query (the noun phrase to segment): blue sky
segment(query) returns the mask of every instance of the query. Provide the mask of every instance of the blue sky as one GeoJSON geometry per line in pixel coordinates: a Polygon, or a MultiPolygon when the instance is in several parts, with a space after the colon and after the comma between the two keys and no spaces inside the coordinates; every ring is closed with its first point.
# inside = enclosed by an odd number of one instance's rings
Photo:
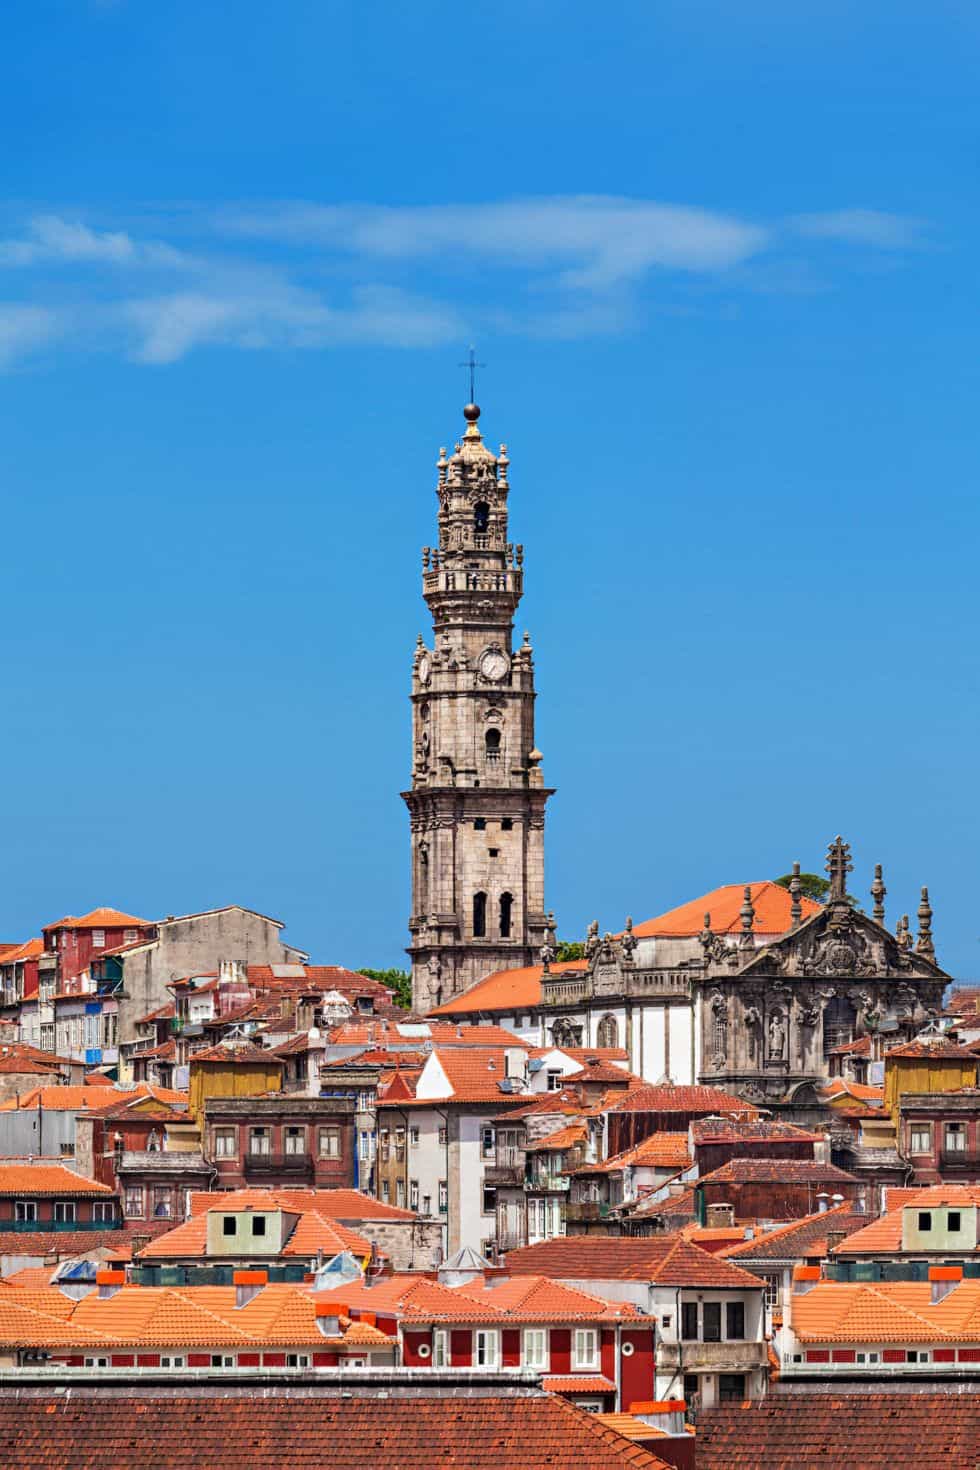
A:
{"type": "Polygon", "coordinates": [[[527,546],[525,606],[539,669],[538,738],[554,797],[547,841],[547,895],[566,937],[652,915],[720,883],[779,875],[796,858],[815,869],[838,830],[853,843],[859,894],[883,861],[892,924],[930,883],[940,960],[963,978],[977,975],[977,350],[979,15],[968,3],[652,0],[616,3],[379,4],[34,0],[8,8],[0,76],[4,148],[0,218],[0,410],[4,823],[0,860],[0,939],[23,938],[57,916],[109,901],[149,917],[238,900],[286,919],[290,937],[324,962],[398,964],[407,914],[408,679],[421,604],[419,547],[434,538],[434,458],[460,432],[466,346],[477,342],[484,431],[512,454],[512,533],[527,546]]]}

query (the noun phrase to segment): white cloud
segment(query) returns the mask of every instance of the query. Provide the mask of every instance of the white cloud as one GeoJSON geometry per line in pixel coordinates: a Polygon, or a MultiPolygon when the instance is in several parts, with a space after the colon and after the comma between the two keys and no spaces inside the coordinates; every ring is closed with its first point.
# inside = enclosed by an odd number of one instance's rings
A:
{"type": "Polygon", "coordinates": [[[0,265],[15,266],[29,266],[47,263],[75,264],[80,263],[125,266],[151,265],[161,267],[177,267],[185,261],[182,253],[168,245],[157,242],[136,242],[125,232],[99,232],[82,223],[66,220],[54,215],[43,215],[32,218],[23,238],[0,240],[0,265]]]}
{"type": "Polygon", "coordinates": [[[798,215],[790,223],[799,233],[809,237],[892,250],[915,248],[923,243],[926,226],[922,220],[870,209],[853,208],[834,212],[798,215]]]}
{"type": "Polygon", "coordinates": [[[216,222],[219,232],[323,247],[376,259],[406,259],[442,255],[491,259],[514,266],[557,264],[564,267],[557,281],[565,287],[604,289],[636,278],[653,268],[700,272],[723,270],[765,249],[771,237],[767,229],[726,215],[696,208],[606,196],[570,196],[488,204],[411,207],[286,205],[219,215],[216,222]]]}
{"type": "Polygon", "coordinates": [[[273,347],[309,349],[359,341],[397,347],[419,347],[460,336],[462,328],[458,317],[448,308],[384,288],[358,290],[350,306],[332,307],[311,291],[285,287],[250,293],[230,294],[182,291],[126,302],[122,314],[139,335],[135,355],[142,362],[161,364],[175,361],[197,346],[223,344],[252,350],[273,347]]]}
{"type": "Polygon", "coordinates": [[[63,325],[57,312],[46,308],[14,304],[0,304],[0,367],[6,367],[32,350],[51,341],[60,334],[63,325]]]}

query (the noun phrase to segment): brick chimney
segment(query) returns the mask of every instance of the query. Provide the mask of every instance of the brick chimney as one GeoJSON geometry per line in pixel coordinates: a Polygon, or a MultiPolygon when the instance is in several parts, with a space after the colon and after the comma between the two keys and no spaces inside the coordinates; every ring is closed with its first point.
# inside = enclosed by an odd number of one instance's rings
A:
{"type": "Polygon", "coordinates": [[[942,1301],[963,1279],[963,1266],[929,1266],[928,1276],[931,1287],[931,1303],[935,1305],[942,1301]]]}
{"type": "Polygon", "coordinates": [[[236,1309],[242,1308],[254,1299],[268,1282],[268,1270],[263,1268],[241,1269],[233,1271],[233,1283],[236,1289],[236,1309]]]}

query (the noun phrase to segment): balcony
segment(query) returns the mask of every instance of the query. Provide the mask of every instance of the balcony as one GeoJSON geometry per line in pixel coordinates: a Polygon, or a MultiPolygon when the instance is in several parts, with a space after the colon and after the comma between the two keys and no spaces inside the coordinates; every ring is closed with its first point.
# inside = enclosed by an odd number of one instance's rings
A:
{"type": "Polygon", "coordinates": [[[244,1158],[245,1172],[291,1174],[296,1175],[313,1174],[313,1162],[309,1153],[298,1154],[275,1152],[247,1152],[244,1158]]]}
{"type": "Polygon", "coordinates": [[[610,1207],[607,1202],[568,1202],[565,1207],[565,1219],[567,1225],[593,1223],[606,1220],[610,1207]]]}
{"type": "Polygon", "coordinates": [[[484,1171],[484,1184],[489,1187],[508,1187],[521,1188],[525,1183],[525,1171],[523,1163],[500,1163],[487,1165],[484,1171]]]}
{"type": "Polygon", "coordinates": [[[656,1357],[658,1371],[687,1372],[706,1370],[725,1372],[743,1372],[767,1366],[766,1343],[741,1340],[714,1342],[686,1340],[679,1343],[660,1341],[657,1346],[656,1357]]]}
{"type": "Polygon", "coordinates": [[[570,1185],[570,1179],[565,1174],[536,1174],[532,1178],[523,1180],[526,1192],[555,1193],[559,1192],[563,1193],[568,1192],[570,1185]]]}
{"type": "Polygon", "coordinates": [[[940,1169],[950,1171],[963,1170],[974,1172],[980,1171],[980,1150],[962,1150],[941,1148],[940,1153],[940,1169]]]}

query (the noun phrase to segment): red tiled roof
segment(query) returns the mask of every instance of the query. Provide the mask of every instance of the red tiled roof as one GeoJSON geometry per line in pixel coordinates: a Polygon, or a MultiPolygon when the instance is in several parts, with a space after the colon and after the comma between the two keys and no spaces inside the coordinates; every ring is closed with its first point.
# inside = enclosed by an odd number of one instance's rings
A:
{"type": "Polygon", "coordinates": [[[695,1144],[765,1141],[816,1142],[823,1136],[781,1120],[756,1117],[747,1119],[728,1116],[724,1118],[705,1118],[693,1120],[690,1125],[691,1136],[695,1144]]]}
{"type": "Polygon", "coordinates": [[[543,1375],[542,1386],[547,1392],[558,1393],[615,1393],[615,1383],[601,1375],[543,1375]]]}
{"type": "Polygon", "coordinates": [[[648,1167],[681,1170],[690,1166],[692,1161],[689,1155],[688,1134],[680,1132],[657,1132],[634,1146],[599,1163],[585,1166],[575,1172],[609,1173],[630,1167],[648,1167]]]}
{"type": "Polygon", "coordinates": [[[767,1182],[786,1183],[856,1183],[855,1176],[833,1165],[810,1160],[775,1158],[746,1158],[736,1157],[715,1170],[699,1177],[698,1184],[767,1182]]]}
{"type": "Polygon", "coordinates": [[[660,1084],[640,1087],[611,1102],[607,1110],[614,1113],[643,1111],[648,1112],[713,1112],[755,1115],[758,1111],[753,1105],[713,1086],[660,1084]]]}
{"type": "Polygon", "coordinates": [[[608,1062],[589,1057],[580,1071],[566,1075],[564,1081],[568,1084],[600,1082],[634,1089],[645,1085],[643,1079],[613,1062],[608,1062]]]}
{"type": "Polygon", "coordinates": [[[152,922],[125,913],[111,907],[98,907],[78,918],[68,916],[51,924],[43,926],[42,932],[46,933],[51,930],[60,928],[83,929],[146,928],[152,927],[152,922]]]}
{"type": "MultiPolygon", "coordinates": [[[[741,911],[746,883],[735,883],[721,886],[658,917],[634,926],[633,934],[638,938],[657,937],[694,937],[703,931],[705,914],[710,912],[712,933],[721,934],[741,932],[741,911]]],[[[787,888],[767,880],[749,884],[755,915],[753,931],[756,935],[774,936],[786,933],[792,926],[791,906],[792,898],[787,888]]],[[[804,920],[819,911],[821,906],[809,898],[801,897],[804,920]]]]}
{"type": "Polygon", "coordinates": [[[828,1210],[810,1215],[768,1231],[756,1234],[752,1239],[735,1244],[724,1252],[726,1258],[740,1263],[755,1260],[797,1260],[805,1258],[824,1257],[827,1253],[827,1232],[844,1231],[847,1236],[859,1231],[868,1224],[868,1215],[854,1211],[851,1205],[845,1202],[828,1210]]]}
{"type": "Polygon", "coordinates": [[[397,1312],[406,1322],[542,1322],[576,1321],[580,1322],[623,1321],[653,1323],[629,1302],[614,1301],[538,1274],[519,1274],[510,1279],[478,1277],[458,1286],[449,1286],[420,1275],[403,1273],[369,1286],[363,1283],[343,1284],[317,1295],[319,1300],[343,1302],[352,1314],[360,1310],[397,1312]]]}
{"type": "Polygon", "coordinates": [[[728,1403],[702,1413],[697,1425],[697,1470],[809,1470],[813,1467],[858,1467],[868,1470],[975,1470],[980,1433],[980,1398],[973,1384],[948,1382],[938,1391],[847,1392],[834,1385],[829,1393],[776,1393],[760,1402],[728,1403]]]}
{"type": "Polygon", "coordinates": [[[108,1186],[87,1178],[60,1164],[8,1164],[0,1161],[0,1198],[15,1195],[26,1197],[37,1195],[67,1197],[77,1195],[113,1196],[113,1190],[108,1186]]]}
{"type": "Polygon", "coordinates": [[[938,1037],[934,1039],[916,1039],[888,1050],[885,1058],[886,1062],[895,1059],[954,1060],[976,1063],[977,1057],[968,1048],[946,1037],[938,1037]]]}
{"type": "Polygon", "coordinates": [[[41,1108],[51,1111],[85,1111],[117,1103],[126,1098],[151,1096],[162,1101],[187,1104],[187,1093],[146,1084],[139,1084],[134,1088],[124,1092],[115,1086],[83,1085],[53,1085],[32,1088],[0,1104],[0,1112],[41,1108]]]}
{"type": "MultiPolygon", "coordinates": [[[[370,1241],[336,1221],[328,1220],[313,1210],[304,1210],[298,1205],[274,1204],[264,1199],[257,1208],[290,1210],[300,1216],[277,1256],[314,1259],[321,1250],[327,1258],[346,1250],[362,1257],[370,1253],[370,1241]]],[[[201,1259],[207,1253],[207,1213],[195,1215],[168,1232],[157,1237],[139,1252],[139,1259],[201,1259]]],[[[223,1197],[221,1203],[212,1203],[211,1210],[225,1214],[244,1207],[231,1204],[223,1197]]]]}
{"type": "MultiPolygon", "coordinates": [[[[433,1016],[465,1014],[475,1012],[510,1011],[533,1009],[541,1004],[541,981],[544,970],[540,965],[495,972],[472,986],[468,990],[428,1012],[433,1016]]],[[[587,969],[587,960],[581,959],[555,967],[551,974],[560,975],[568,972],[579,973],[587,969]]]]}
{"type": "Polygon", "coordinates": [[[572,1124],[528,1143],[525,1151],[529,1153],[539,1151],[563,1150],[583,1141],[587,1135],[584,1125],[572,1124]]]}
{"type": "Polygon", "coordinates": [[[759,1279],[675,1235],[644,1237],[560,1237],[506,1252],[506,1267],[513,1274],[544,1274],[557,1279],[588,1280],[640,1280],[665,1285],[743,1289],[762,1287],[759,1279]]]}
{"type": "Polygon", "coordinates": [[[270,1067],[276,1064],[277,1058],[271,1050],[256,1046],[249,1041],[227,1045],[220,1044],[191,1054],[189,1061],[191,1065],[214,1062],[237,1065],[257,1063],[261,1062],[270,1067]]]}
{"type": "Polygon", "coordinates": [[[44,943],[42,938],[33,938],[23,943],[12,945],[0,955],[0,966],[26,959],[35,958],[41,955],[44,950],[44,943]]]}
{"type": "Polygon", "coordinates": [[[415,1221],[415,1212],[388,1204],[352,1188],[316,1189],[291,1188],[284,1190],[253,1188],[223,1192],[192,1191],[189,1198],[189,1207],[191,1215],[198,1215],[218,1206],[226,1210],[250,1207],[257,1208],[310,1209],[327,1219],[344,1222],[379,1221],[415,1221]]]}
{"type": "MultiPolygon", "coordinates": [[[[502,1090],[500,1084],[508,1077],[506,1049],[489,1047],[470,1050],[462,1048],[439,1048],[430,1054],[437,1060],[448,1080],[450,1089],[441,1100],[460,1102],[482,1102],[505,1103],[510,1095],[516,1102],[522,1095],[509,1094],[502,1090]]],[[[441,1099],[424,1099],[416,1096],[415,1102],[425,1107],[441,1099]]]]}
{"type": "Polygon", "coordinates": [[[939,1184],[935,1186],[904,1190],[889,1188],[886,1201],[890,1208],[886,1213],[851,1234],[835,1248],[833,1254],[843,1256],[858,1254],[894,1253],[902,1251],[903,1219],[903,1208],[908,1205],[923,1208],[945,1205],[980,1205],[980,1185],[939,1184]]]}
{"type": "Polygon", "coordinates": [[[245,1460],[265,1470],[317,1470],[329,1455],[330,1470],[406,1470],[447,1470],[559,1470],[572,1465],[588,1470],[666,1470],[662,1461],[559,1396],[543,1394],[456,1396],[428,1395],[421,1384],[411,1398],[374,1397],[351,1388],[348,1395],[291,1395],[287,1388],[258,1395],[248,1389],[200,1390],[176,1400],[170,1395],[114,1395],[111,1402],[76,1388],[69,1399],[46,1389],[33,1396],[0,1397],[0,1452],[9,1465],[31,1465],[34,1470],[121,1470],[132,1465],[135,1446],[140,1470],[240,1470],[245,1460]]]}
{"type": "Polygon", "coordinates": [[[796,1337],[805,1342],[924,1343],[935,1341],[980,1342],[980,1278],[964,1278],[938,1302],[933,1302],[931,1281],[855,1282],[818,1281],[808,1292],[793,1296],[792,1325],[796,1337]]]}

